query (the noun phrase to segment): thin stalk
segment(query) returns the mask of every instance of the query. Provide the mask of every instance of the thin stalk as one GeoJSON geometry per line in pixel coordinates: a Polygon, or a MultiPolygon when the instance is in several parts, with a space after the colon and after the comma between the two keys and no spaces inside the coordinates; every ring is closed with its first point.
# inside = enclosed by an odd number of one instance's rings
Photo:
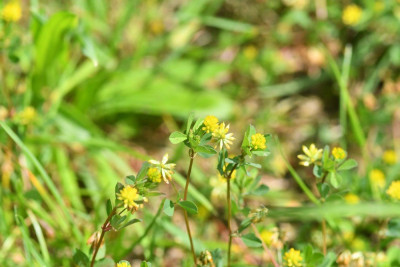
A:
{"type": "Polygon", "coordinates": [[[115,206],[111,212],[102,226],[102,231],[99,239],[96,243],[95,245],[95,249],[93,254],[91,262],[90,267],[93,267],[94,265],[97,254],[100,247],[105,234],[109,229],[109,223],[111,219],[116,212],[117,208],[121,207],[119,206],[115,206]]]}
{"type": "Polygon", "coordinates": [[[324,218],[322,221],[322,226],[323,242],[323,253],[325,257],[327,251],[326,236],[326,222],[324,218]]]}
{"type": "Polygon", "coordinates": [[[229,234],[228,251],[228,267],[232,266],[231,265],[231,253],[232,237],[231,218],[232,217],[231,204],[231,188],[230,184],[231,176],[234,170],[237,168],[238,164],[239,163],[236,163],[226,178],[227,178],[227,194],[228,214],[228,218],[227,218],[229,234]]]}
{"type": "MultiPolygon", "coordinates": [[[[187,174],[186,183],[184,191],[184,196],[183,200],[186,201],[187,199],[187,195],[188,189],[190,182],[190,177],[192,169],[195,154],[194,152],[191,148],[189,151],[190,161],[188,170],[187,174]]],[[[194,265],[196,265],[196,256],[190,228],[187,211],[186,210],[182,210],[184,211],[184,215],[186,227],[189,239],[190,242],[192,255],[193,255],[194,265]]]]}
{"type": "Polygon", "coordinates": [[[278,263],[276,262],[274,257],[270,250],[269,250],[267,246],[262,239],[260,234],[256,226],[252,223],[251,225],[257,237],[261,240],[264,250],[269,256],[273,265],[276,267],[279,267],[278,263]]]}

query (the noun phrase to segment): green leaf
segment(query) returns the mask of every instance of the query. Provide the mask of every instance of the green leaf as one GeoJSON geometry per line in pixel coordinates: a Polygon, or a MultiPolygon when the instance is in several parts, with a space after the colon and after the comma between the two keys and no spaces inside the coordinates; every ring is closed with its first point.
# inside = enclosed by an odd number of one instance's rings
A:
{"type": "Polygon", "coordinates": [[[336,172],[329,172],[328,177],[329,180],[331,184],[334,188],[338,188],[340,184],[339,179],[338,181],[338,176],[336,172]]]}
{"type": "Polygon", "coordinates": [[[204,120],[205,119],[199,118],[195,123],[193,127],[193,132],[196,133],[200,126],[203,124],[204,120]]]}
{"type": "Polygon", "coordinates": [[[108,199],[106,205],[106,211],[108,216],[111,212],[112,210],[113,209],[112,204],[110,199],[108,199]]]}
{"type": "Polygon", "coordinates": [[[256,237],[253,233],[249,233],[249,234],[244,235],[241,237],[242,241],[246,244],[246,246],[253,248],[261,247],[262,245],[262,243],[260,239],[256,237]]]}
{"type": "Polygon", "coordinates": [[[126,184],[130,185],[134,185],[136,181],[136,177],[133,175],[128,175],[130,176],[126,176],[125,180],[126,184]]]}
{"type": "Polygon", "coordinates": [[[200,145],[196,147],[195,150],[197,153],[201,153],[213,155],[217,153],[217,152],[212,146],[208,145],[200,145]]]}
{"type": "Polygon", "coordinates": [[[218,157],[218,161],[217,170],[219,171],[220,175],[224,175],[224,170],[225,162],[227,158],[228,155],[226,149],[223,149],[223,150],[219,152],[218,157]]]}
{"type": "Polygon", "coordinates": [[[188,134],[193,122],[194,117],[194,113],[192,111],[189,115],[187,122],[186,129],[186,134],[188,134]]]}
{"type": "Polygon", "coordinates": [[[340,171],[347,170],[357,167],[358,163],[353,159],[349,159],[344,162],[344,163],[339,166],[338,170],[340,171]]]}
{"type": "Polygon", "coordinates": [[[322,166],[318,165],[314,165],[313,170],[314,177],[315,175],[317,178],[321,178],[322,176],[323,170],[322,166]]]}
{"type": "Polygon", "coordinates": [[[53,67],[63,54],[67,47],[68,42],[65,39],[68,32],[75,28],[78,24],[78,17],[72,13],[66,12],[58,12],[53,15],[40,29],[34,41],[35,66],[34,67],[33,86],[35,91],[39,90],[42,86],[47,84],[47,79],[51,78],[51,74],[55,71],[53,67]]]}
{"type": "Polygon", "coordinates": [[[76,265],[80,267],[85,267],[89,265],[89,258],[85,253],[78,249],[77,248],[73,256],[73,261],[75,264],[76,265]]]}
{"type": "Polygon", "coordinates": [[[124,187],[124,185],[120,183],[117,183],[115,187],[115,194],[119,193],[124,187]]]}
{"type": "Polygon", "coordinates": [[[150,262],[142,261],[140,267],[151,267],[152,265],[150,262]]]}
{"type": "Polygon", "coordinates": [[[252,190],[252,194],[258,196],[262,196],[266,194],[269,190],[269,187],[267,185],[261,184],[260,186],[253,191],[252,190]]]}
{"type": "Polygon", "coordinates": [[[189,213],[192,214],[196,214],[198,213],[198,209],[196,205],[191,201],[187,201],[187,200],[185,201],[179,201],[178,204],[180,206],[184,209],[189,213]]]}
{"type": "Polygon", "coordinates": [[[251,154],[262,157],[267,157],[270,153],[269,151],[261,150],[254,150],[250,152],[253,153],[251,154]]]}
{"type": "Polygon", "coordinates": [[[147,174],[148,169],[150,165],[150,163],[146,161],[146,162],[143,163],[141,168],[138,173],[136,179],[136,181],[142,180],[147,174]]]}
{"type": "Polygon", "coordinates": [[[135,218],[136,219],[132,219],[122,226],[120,229],[124,228],[128,226],[142,221],[143,220],[139,219],[135,218]]]}
{"type": "Polygon", "coordinates": [[[119,229],[119,225],[120,227],[121,223],[123,223],[126,218],[126,216],[121,216],[117,214],[113,216],[110,223],[111,223],[111,226],[116,229],[119,229]]]}
{"type": "Polygon", "coordinates": [[[171,134],[169,137],[170,142],[173,144],[177,144],[182,142],[186,140],[187,139],[187,135],[184,134],[180,132],[176,131],[172,133],[171,134]]]}
{"type": "Polygon", "coordinates": [[[394,237],[396,238],[400,237],[400,219],[391,219],[388,224],[388,227],[386,232],[386,236],[390,237],[394,237]]]}
{"type": "Polygon", "coordinates": [[[318,187],[321,197],[326,198],[328,196],[330,189],[329,185],[325,183],[321,183],[317,185],[319,186],[318,187]]]}
{"type": "Polygon", "coordinates": [[[163,210],[163,211],[167,216],[172,217],[174,212],[174,205],[172,201],[168,199],[166,199],[164,203],[163,210]]]}
{"type": "Polygon", "coordinates": [[[252,222],[252,218],[246,218],[246,219],[242,221],[239,227],[238,232],[240,233],[244,230],[248,228],[251,224],[252,222]]]}
{"type": "Polygon", "coordinates": [[[329,252],[325,257],[324,261],[319,265],[317,266],[320,267],[328,267],[332,266],[332,263],[333,265],[336,259],[336,254],[332,252],[329,252]]]}

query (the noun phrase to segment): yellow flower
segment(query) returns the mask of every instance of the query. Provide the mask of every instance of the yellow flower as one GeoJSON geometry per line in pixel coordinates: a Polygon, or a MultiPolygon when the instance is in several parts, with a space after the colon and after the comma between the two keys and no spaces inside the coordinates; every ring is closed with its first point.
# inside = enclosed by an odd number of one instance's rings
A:
{"type": "Polygon", "coordinates": [[[204,122],[203,121],[204,127],[201,129],[208,133],[213,132],[218,126],[219,119],[214,116],[210,115],[209,115],[205,117],[204,122]]]}
{"type": "Polygon", "coordinates": [[[134,211],[138,209],[139,207],[139,205],[134,201],[137,200],[139,198],[139,194],[137,193],[137,189],[131,186],[127,185],[118,193],[116,194],[118,199],[124,202],[124,206],[126,209],[134,211]]]}
{"type": "Polygon", "coordinates": [[[150,180],[155,183],[160,183],[161,181],[161,173],[157,168],[153,167],[152,167],[148,169],[147,175],[150,180]]]}
{"type": "Polygon", "coordinates": [[[251,142],[252,148],[256,150],[259,149],[264,150],[266,147],[266,140],[264,136],[265,135],[259,134],[261,133],[257,133],[251,136],[251,142]]]}
{"type": "Polygon", "coordinates": [[[383,161],[387,164],[391,165],[396,163],[397,161],[397,156],[395,151],[393,150],[387,150],[385,151],[384,152],[383,157],[383,161]]]}
{"type": "Polygon", "coordinates": [[[344,196],[345,201],[349,204],[356,204],[360,202],[360,201],[359,197],[355,194],[351,193],[349,193],[344,196]]]}
{"type": "Polygon", "coordinates": [[[283,258],[284,260],[284,265],[288,267],[298,267],[302,266],[302,265],[301,261],[303,260],[300,254],[300,251],[299,251],[292,248],[287,252],[285,253],[283,258]]]}
{"type": "Polygon", "coordinates": [[[358,6],[354,4],[350,4],[352,5],[348,5],[344,10],[342,14],[342,20],[344,24],[349,25],[353,25],[357,24],[360,20],[362,15],[362,9],[358,6]]]}
{"type": "Polygon", "coordinates": [[[303,145],[302,147],[304,154],[298,155],[298,158],[301,160],[299,164],[308,167],[306,166],[311,166],[309,165],[314,164],[321,159],[323,150],[316,147],[315,144],[311,144],[309,148],[303,145]]]}
{"type": "Polygon", "coordinates": [[[383,188],[385,186],[386,180],[385,182],[385,177],[384,173],[380,170],[376,169],[373,169],[369,174],[369,178],[372,185],[379,188],[383,188]]]}
{"type": "Polygon", "coordinates": [[[24,125],[27,125],[31,123],[35,120],[36,116],[36,111],[33,107],[29,106],[27,107],[25,107],[24,110],[23,110],[17,114],[17,121],[18,119],[20,123],[24,125]]]}
{"type": "Polygon", "coordinates": [[[172,180],[173,169],[175,168],[176,164],[172,163],[167,163],[168,159],[168,154],[165,154],[163,157],[161,162],[159,161],[153,160],[149,160],[149,164],[150,163],[158,167],[161,172],[161,174],[165,183],[169,184],[169,181],[172,180]]]}
{"type": "Polygon", "coordinates": [[[260,234],[262,241],[268,246],[272,246],[277,243],[278,243],[279,239],[279,233],[277,228],[274,228],[270,230],[263,230],[260,234]]]}
{"type": "Polygon", "coordinates": [[[117,267],[131,267],[131,264],[129,262],[125,261],[121,261],[117,263],[117,267]]]}
{"type": "Polygon", "coordinates": [[[393,181],[389,187],[386,192],[389,196],[395,199],[400,200],[400,181],[393,181]]]}
{"type": "Polygon", "coordinates": [[[246,58],[250,60],[252,60],[256,57],[258,52],[256,47],[252,45],[251,45],[244,47],[243,53],[246,58]]]}
{"type": "Polygon", "coordinates": [[[213,138],[216,143],[217,143],[216,146],[217,148],[218,144],[221,151],[224,146],[228,149],[230,149],[230,146],[233,142],[234,138],[232,133],[228,133],[229,129],[229,125],[225,126],[225,123],[220,123],[214,130],[212,133],[213,138]]]}
{"type": "Polygon", "coordinates": [[[1,12],[1,15],[2,19],[8,22],[16,22],[20,20],[22,14],[21,9],[19,2],[15,1],[11,1],[5,5],[1,12]]]}
{"type": "Polygon", "coordinates": [[[346,152],[340,147],[334,147],[332,151],[332,153],[333,157],[337,160],[341,160],[345,158],[346,156],[346,152]]]}

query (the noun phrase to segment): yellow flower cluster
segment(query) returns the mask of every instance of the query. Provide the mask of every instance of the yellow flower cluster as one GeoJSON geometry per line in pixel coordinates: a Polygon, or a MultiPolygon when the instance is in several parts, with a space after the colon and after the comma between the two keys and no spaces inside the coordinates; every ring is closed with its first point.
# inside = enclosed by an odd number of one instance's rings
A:
{"type": "Polygon", "coordinates": [[[393,150],[386,150],[385,152],[384,150],[383,157],[383,161],[387,164],[392,165],[396,163],[397,161],[397,156],[395,151],[393,150]]]}
{"type": "Polygon", "coordinates": [[[256,149],[255,150],[259,149],[264,150],[266,147],[266,139],[263,134],[257,133],[251,136],[251,143],[252,149],[256,149]]]}
{"type": "Polygon", "coordinates": [[[348,5],[344,10],[342,14],[342,20],[344,24],[349,25],[354,25],[358,23],[361,19],[362,13],[362,9],[358,6],[354,4],[350,4],[352,5],[348,5]]]}
{"type": "Polygon", "coordinates": [[[229,125],[226,126],[224,122],[220,123],[219,122],[218,118],[212,115],[209,115],[204,118],[202,130],[206,132],[207,133],[212,133],[213,141],[216,142],[216,146],[217,148],[219,144],[219,148],[221,149],[225,147],[230,150],[230,146],[233,142],[234,138],[232,133],[228,133],[229,131],[229,125]]]}
{"type": "Polygon", "coordinates": [[[11,1],[5,5],[1,12],[1,15],[2,19],[8,22],[15,22],[19,21],[22,15],[20,3],[16,1],[11,1]]]}
{"type": "Polygon", "coordinates": [[[203,130],[207,132],[207,133],[214,132],[218,126],[219,120],[215,116],[209,115],[205,117],[204,122],[203,121],[204,127],[201,129],[203,130]]]}
{"type": "Polygon", "coordinates": [[[299,164],[307,167],[311,165],[312,164],[316,163],[322,158],[322,154],[323,150],[316,147],[315,144],[311,144],[309,148],[305,146],[302,146],[302,147],[304,154],[298,155],[298,158],[301,160],[299,164]]]}
{"type": "Polygon", "coordinates": [[[381,188],[385,187],[386,182],[384,173],[381,170],[377,169],[373,169],[369,174],[369,178],[371,183],[374,187],[381,188]]]}
{"type": "MultiPolygon", "coordinates": [[[[153,166],[157,166],[154,168],[156,169],[160,172],[163,179],[165,183],[169,184],[169,181],[171,181],[174,168],[175,168],[176,164],[172,163],[167,163],[168,161],[168,154],[165,154],[162,159],[161,161],[151,160],[149,160],[149,164],[150,162],[153,166]]],[[[150,179],[152,178],[150,176],[151,174],[152,175],[156,182],[158,179],[158,177],[156,177],[156,173],[154,169],[150,171],[149,169],[148,173],[147,173],[150,179]],[[149,176],[149,171],[151,172],[149,176]]]]}
{"type": "Polygon", "coordinates": [[[19,122],[24,125],[27,125],[32,123],[36,119],[36,115],[37,115],[36,111],[33,107],[29,106],[25,108],[23,108],[25,109],[18,113],[16,117],[19,122]]]}
{"type": "Polygon", "coordinates": [[[394,199],[400,200],[400,181],[393,181],[389,187],[386,192],[388,195],[394,199]]]}
{"type": "Polygon", "coordinates": [[[125,261],[119,261],[121,262],[117,263],[116,267],[131,267],[131,264],[129,262],[125,261]]]}
{"type": "Polygon", "coordinates": [[[127,185],[118,193],[116,194],[118,199],[124,202],[124,207],[128,210],[132,211],[136,211],[139,207],[139,205],[134,201],[137,200],[138,200],[140,196],[137,192],[137,189],[129,185],[127,185]]]}
{"type": "Polygon", "coordinates": [[[332,153],[333,157],[337,160],[341,160],[345,158],[346,156],[346,152],[340,147],[334,147],[332,151],[332,153]]]}
{"type": "Polygon", "coordinates": [[[161,173],[157,168],[153,167],[152,167],[148,169],[147,175],[150,180],[155,183],[160,183],[161,181],[161,173]]]}
{"type": "Polygon", "coordinates": [[[292,248],[290,250],[285,253],[283,258],[284,260],[284,266],[291,267],[298,267],[302,266],[302,265],[301,261],[303,260],[300,254],[300,251],[292,248]]]}

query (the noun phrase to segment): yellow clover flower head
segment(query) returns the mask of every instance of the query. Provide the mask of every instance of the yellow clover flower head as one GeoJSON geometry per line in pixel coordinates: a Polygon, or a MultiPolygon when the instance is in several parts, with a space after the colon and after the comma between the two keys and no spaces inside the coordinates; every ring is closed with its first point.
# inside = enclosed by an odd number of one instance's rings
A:
{"type": "Polygon", "coordinates": [[[389,187],[386,192],[391,198],[398,200],[400,200],[400,181],[393,181],[389,187]]]}
{"type": "Polygon", "coordinates": [[[234,142],[232,141],[236,139],[233,137],[233,133],[228,133],[230,125],[225,126],[225,122],[221,123],[217,126],[212,133],[214,140],[217,144],[216,145],[217,148],[218,144],[221,151],[223,147],[227,147],[225,148],[230,149],[230,145],[234,142]]]}
{"type": "Polygon", "coordinates": [[[298,267],[302,266],[302,265],[301,261],[303,260],[300,254],[300,251],[292,248],[290,250],[285,253],[283,258],[284,260],[284,266],[291,267],[298,267]]]}
{"type": "Polygon", "coordinates": [[[255,150],[259,149],[264,150],[266,147],[266,139],[263,134],[257,133],[251,136],[251,143],[252,149],[256,149],[255,150]]]}
{"type": "Polygon", "coordinates": [[[21,7],[19,2],[15,1],[11,1],[5,5],[1,12],[1,16],[4,21],[9,22],[15,22],[19,21],[22,15],[21,7]]]}
{"type": "Polygon", "coordinates": [[[298,155],[298,158],[301,160],[299,164],[307,167],[318,162],[322,157],[322,154],[323,150],[316,147],[315,144],[311,144],[309,148],[303,145],[302,148],[304,154],[298,155]]]}
{"type": "Polygon", "coordinates": [[[384,150],[383,157],[383,161],[387,164],[392,165],[396,163],[397,161],[397,156],[395,151],[393,150],[386,150],[385,152],[384,150]]]}
{"type": "Polygon", "coordinates": [[[334,147],[332,151],[332,153],[333,157],[337,160],[341,160],[345,158],[346,157],[346,153],[345,150],[340,147],[334,147]]]}
{"type": "Polygon", "coordinates": [[[119,267],[131,267],[131,264],[128,262],[123,260],[123,261],[118,262],[116,266],[119,267]]]}
{"type": "Polygon", "coordinates": [[[116,194],[118,199],[122,201],[123,201],[124,205],[125,208],[132,211],[136,211],[139,207],[139,205],[134,201],[137,200],[139,198],[139,194],[137,193],[137,189],[129,185],[127,185],[118,193],[116,194]]]}
{"type": "Polygon", "coordinates": [[[157,168],[153,167],[152,167],[148,169],[147,175],[150,180],[151,181],[155,183],[160,183],[161,181],[161,173],[157,168]]]}
{"type": "Polygon", "coordinates": [[[373,169],[369,174],[369,178],[372,185],[376,187],[381,188],[385,187],[385,184],[386,182],[384,173],[381,170],[377,169],[373,169]]]}
{"type": "Polygon", "coordinates": [[[169,180],[170,182],[172,179],[172,174],[175,172],[173,171],[176,165],[177,164],[171,163],[167,163],[168,161],[168,154],[165,154],[162,159],[161,161],[151,160],[149,160],[149,163],[156,166],[161,172],[162,177],[165,183],[169,184],[169,180]]]}
{"type": "Polygon", "coordinates": [[[37,114],[35,109],[33,107],[29,106],[27,107],[25,107],[24,110],[23,110],[17,114],[17,118],[20,122],[21,124],[26,125],[30,124],[30,123],[34,122],[35,119],[37,114]]]}
{"type": "Polygon", "coordinates": [[[362,9],[358,6],[354,4],[349,4],[344,10],[342,14],[342,20],[344,24],[349,25],[354,25],[358,23],[361,19],[362,13],[362,9]]]}
{"type": "Polygon", "coordinates": [[[360,198],[355,194],[351,193],[349,193],[345,195],[344,198],[346,202],[346,203],[351,204],[356,204],[360,202],[360,198]]]}
{"type": "Polygon", "coordinates": [[[219,119],[212,115],[209,115],[205,117],[204,122],[203,121],[204,127],[201,129],[208,133],[213,132],[218,126],[219,119]]]}

